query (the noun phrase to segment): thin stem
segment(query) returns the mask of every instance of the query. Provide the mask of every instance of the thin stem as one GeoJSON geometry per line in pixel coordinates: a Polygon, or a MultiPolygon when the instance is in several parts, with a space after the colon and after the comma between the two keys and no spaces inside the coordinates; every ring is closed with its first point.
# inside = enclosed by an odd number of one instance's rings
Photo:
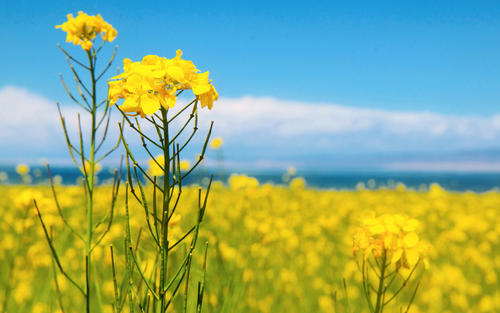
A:
{"type": "Polygon", "coordinates": [[[374,310],[372,302],[370,295],[370,291],[368,286],[369,282],[369,278],[366,271],[366,262],[363,258],[363,262],[361,267],[362,273],[362,277],[363,289],[370,311],[370,312],[374,312],[374,310]]]}
{"type": "Polygon", "coordinates": [[[61,112],[59,103],[57,103],[57,106],[60,119],[63,129],[68,149],[68,150],[73,161],[76,166],[80,169],[73,153],[73,151],[79,155],[80,156],[82,155],[81,151],[77,150],[72,144],[69,138],[69,134],[68,134],[66,125],[64,117],[63,117],[61,112]]]}
{"type": "Polygon", "coordinates": [[[420,282],[418,282],[412,295],[409,303],[405,312],[405,313],[409,313],[408,312],[411,306],[412,305],[417,292],[420,285],[420,282]]]}
{"type": "Polygon", "coordinates": [[[383,297],[385,293],[384,291],[384,287],[385,271],[387,267],[386,261],[387,257],[387,253],[385,249],[382,256],[382,264],[380,270],[379,286],[378,287],[376,303],[375,308],[375,313],[381,313],[383,312],[384,304],[383,297]]]}
{"type": "Polygon", "coordinates": [[[146,179],[150,181],[151,183],[155,184],[158,189],[162,192],[164,192],[164,190],[158,185],[156,183],[148,174],[142,167],[138,165],[138,163],[133,156],[125,139],[123,135],[123,127],[119,122],[120,133],[120,137],[125,149],[127,153],[127,157],[130,157],[130,161],[131,159],[133,163],[133,166],[138,168],[146,179]]]}
{"type": "Polygon", "coordinates": [[[90,112],[90,107],[84,105],[77,100],[76,99],[69,90],[61,74],[59,75],[60,79],[65,90],[68,95],[71,99],[73,101],[84,109],[88,112],[90,112]]]}
{"type": "MultiPolygon", "coordinates": [[[[160,268],[160,290],[163,291],[165,286],[165,281],[167,276],[168,258],[169,243],[168,240],[168,222],[170,199],[170,161],[169,138],[167,112],[164,108],[161,108],[164,143],[162,146],[163,150],[164,162],[163,197],[162,210],[162,219],[161,230],[162,236],[160,241],[161,245],[162,261],[160,268]]],[[[161,294],[161,311],[165,311],[171,301],[166,304],[165,305],[165,295],[161,294]]]]}
{"type": "MultiPolygon", "coordinates": [[[[192,168],[185,173],[182,177],[181,179],[183,179],[187,176],[203,161],[207,146],[208,146],[209,138],[210,138],[213,126],[213,121],[212,121],[210,126],[208,134],[207,134],[205,142],[203,146],[202,152],[197,161],[192,167],[192,168]]],[[[177,153],[180,153],[180,149],[181,151],[182,149],[181,147],[177,153]]]]}
{"type": "MultiPolygon", "coordinates": [[[[90,51],[87,51],[92,92],[91,90],[91,102],[92,106],[91,115],[91,129],[89,165],[89,172],[86,176],[88,197],[87,198],[87,206],[86,210],[87,216],[87,230],[86,251],[85,255],[86,283],[87,294],[86,301],[86,312],[90,313],[90,299],[91,292],[90,290],[92,282],[91,270],[92,266],[91,262],[93,231],[93,203],[95,167],[95,155],[96,133],[96,97],[97,99],[96,90],[95,67],[94,56],[90,51]]],[[[85,169],[85,164],[82,165],[85,169]]]]}
{"type": "Polygon", "coordinates": [[[407,277],[403,282],[400,288],[394,293],[390,299],[385,302],[385,304],[387,304],[395,298],[402,290],[407,284],[409,281],[409,280],[413,274],[417,267],[420,261],[420,259],[414,266],[413,268],[407,277]]]}
{"type": "Polygon", "coordinates": [[[88,70],[90,70],[91,69],[79,61],[74,58],[67,52],[58,44],[57,43],[57,47],[70,59],[84,68],[88,70]]]}
{"type": "Polygon", "coordinates": [[[114,258],[114,254],[113,247],[114,246],[110,245],[110,251],[112,270],[113,283],[114,291],[114,299],[113,306],[114,312],[118,312],[117,311],[119,305],[120,299],[118,292],[118,287],[116,275],[116,268],[114,258]]]}
{"type": "MultiPolygon", "coordinates": [[[[111,57],[108,63],[104,69],[99,75],[96,79],[96,81],[100,81],[98,80],[105,74],[112,64],[116,55],[117,50],[118,46],[115,46],[115,48],[111,57]]],[[[100,51],[100,48],[99,49],[100,51]]]]}
{"type": "MultiPolygon", "coordinates": [[[[91,93],[88,89],[83,83],[76,71],[72,65],[68,58],[66,59],[70,68],[73,73],[77,84],[75,85],[81,85],[87,94],[88,96],[92,97],[91,93]]],[[[88,103],[86,99],[85,98],[85,102],[88,103]]]]}
{"type": "Polygon", "coordinates": [[[148,279],[146,278],[141,269],[139,265],[132,247],[129,247],[129,249],[130,253],[138,271],[146,285],[155,298],[155,299],[159,300],[159,297],[149,283],[148,279]]]}
{"type": "Polygon", "coordinates": [[[34,204],[38,214],[37,214],[40,221],[41,222],[44,233],[53,257],[60,271],[68,280],[71,283],[86,297],[87,295],[83,289],[83,288],[78,285],[66,272],[63,268],[61,264],[58,256],[47,229],[42,217],[41,213],[38,207],[36,200],[34,200],[34,204]]]}
{"type": "Polygon", "coordinates": [[[197,102],[198,99],[196,99],[192,101],[185,106],[171,118],[167,121],[168,124],[178,117],[178,116],[190,106],[194,103],[197,102]]]}
{"type": "Polygon", "coordinates": [[[72,233],[80,239],[80,240],[85,241],[82,235],[75,230],[69,223],[63,214],[62,209],[59,203],[56,191],[55,192],[55,187],[50,169],[50,167],[48,163],[47,166],[47,170],[49,178],[51,188],[53,196],[56,206],[58,212],[61,218],[65,225],[69,228],[72,233]]]}

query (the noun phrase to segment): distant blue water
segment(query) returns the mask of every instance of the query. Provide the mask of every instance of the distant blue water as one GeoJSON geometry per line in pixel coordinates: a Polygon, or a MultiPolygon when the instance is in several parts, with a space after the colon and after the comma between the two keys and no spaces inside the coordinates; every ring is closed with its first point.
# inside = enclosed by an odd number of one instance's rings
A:
{"type": "MultiPolygon", "coordinates": [[[[418,172],[343,172],[321,173],[304,173],[298,172],[296,176],[304,177],[309,187],[325,189],[355,189],[358,183],[363,183],[367,189],[384,187],[393,188],[398,183],[402,183],[409,188],[424,190],[432,183],[437,183],[445,189],[453,191],[468,191],[483,192],[500,187],[500,173],[446,173],[432,172],[428,173],[418,172]]],[[[60,167],[51,167],[52,175],[63,184],[70,185],[76,183],[81,176],[74,168],[60,167]]],[[[282,177],[283,172],[250,172],[244,174],[255,177],[262,183],[285,184],[282,177]]],[[[0,166],[0,184],[18,184],[23,182],[16,172],[14,167],[0,166]],[[7,180],[2,181],[2,173],[7,173],[7,180]]],[[[48,184],[48,175],[45,167],[35,167],[30,170],[31,184],[48,184]]],[[[189,176],[185,183],[204,183],[211,170],[202,169],[189,176]]],[[[100,183],[110,183],[113,177],[110,169],[105,168],[98,173],[98,179],[100,183]]],[[[216,180],[227,182],[230,173],[214,175],[216,180]]],[[[218,173],[215,168],[212,173],[218,173]]]]}

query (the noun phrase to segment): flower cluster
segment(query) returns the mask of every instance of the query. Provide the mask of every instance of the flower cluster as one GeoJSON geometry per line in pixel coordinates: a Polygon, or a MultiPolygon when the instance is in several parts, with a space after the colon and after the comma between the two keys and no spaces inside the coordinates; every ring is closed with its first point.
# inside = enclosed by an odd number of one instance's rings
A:
{"type": "Polygon", "coordinates": [[[257,179],[256,178],[247,176],[243,174],[231,174],[228,181],[231,190],[239,190],[254,189],[259,187],[259,183],[257,179]]]}
{"type": "Polygon", "coordinates": [[[202,107],[207,107],[211,109],[214,101],[218,98],[217,92],[208,77],[209,72],[199,73],[192,61],[182,60],[182,50],[177,50],[176,56],[172,59],[168,59],[154,55],[147,55],[139,62],[133,62],[129,59],[124,59],[124,72],[112,78],[113,80],[109,81],[109,91],[108,98],[111,105],[115,104],[120,99],[124,99],[123,104],[119,108],[125,112],[138,114],[143,117],[155,113],[162,105],[165,109],[174,107],[178,93],[182,91],[191,89],[200,102],[202,107]]]}
{"type": "Polygon", "coordinates": [[[415,232],[419,224],[417,220],[409,218],[397,214],[395,215],[383,215],[379,217],[370,217],[362,220],[362,226],[354,236],[353,249],[354,256],[361,252],[365,259],[371,255],[376,258],[381,258],[384,254],[388,264],[394,264],[398,267],[402,266],[408,268],[415,266],[419,259],[423,261],[426,267],[428,267],[428,262],[425,256],[425,252],[427,249],[427,245],[420,241],[418,236],[415,232]]]}
{"type": "Polygon", "coordinates": [[[117,34],[117,31],[98,14],[95,16],[90,16],[79,10],[77,17],[73,17],[71,13],[67,15],[68,21],[56,26],[56,28],[60,28],[67,33],[66,41],[71,42],[75,45],[81,45],[84,50],[88,51],[93,45],[93,41],[99,32],[103,39],[110,42],[113,41],[117,34]]]}

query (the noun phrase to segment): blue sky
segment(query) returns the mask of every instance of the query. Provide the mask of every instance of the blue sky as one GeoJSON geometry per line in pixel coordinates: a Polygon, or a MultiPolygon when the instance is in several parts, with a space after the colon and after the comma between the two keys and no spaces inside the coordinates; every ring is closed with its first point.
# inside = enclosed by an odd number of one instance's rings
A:
{"type": "MultiPolygon", "coordinates": [[[[3,1],[0,5],[0,36],[3,47],[0,51],[0,105],[9,106],[16,93],[24,93],[41,101],[70,103],[60,85],[57,73],[67,74],[64,58],[54,45],[59,42],[76,54],[80,51],[64,43],[64,33],[53,28],[65,20],[65,15],[82,10],[90,14],[99,13],[118,30],[118,62],[125,57],[137,60],[147,53],[173,57],[176,49],[183,49],[185,58],[193,60],[199,68],[210,71],[224,104],[213,114],[222,120],[220,134],[226,136],[226,156],[236,164],[258,160],[272,164],[305,162],[307,158],[325,159],[338,155],[345,155],[424,154],[443,153],[455,156],[464,150],[496,150],[500,141],[500,118],[496,118],[500,100],[500,7],[497,1],[421,1],[415,2],[375,1],[316,1],[312,3],[288,1],[216,2],[205,1],[149,2],[146,6],[137,1],[50,1],[3,1]],[[248,134],[256,132],[250,126],[244,131],[229,123],[234,117],[222,112],[222,108],[236,106],[253,111],[253,106],[244,104],[249,98],[255,105],[255,121],[273,116],[266,124],[254,123],[268,130],[263,133],[277,132],[277,136],[264,136],[258,143],[248,139],[248,134]],[[302,118],[281,113],[289,111],[292,106],[298,112],[305,108],[302,118]],[[313,130],[290,126],[299,123],[310,125],[324,125],[313,130]],[[306,155],[302,152],[311,142],[315,143],[306,155]],[[403,115],[409,122],[397,123],[403,115]],[[313,114],[318,107],[323,116],[313,114]]],[[[19,159],[19,144],[0,136],[0,147],[5,151],[3,160],[19,159]]],[[[63,158],[64,150],[54,152],[55,143],[47,141],[49,148],[23,152],[22,156],[33,159],[51,154],[63,158]]],[[[0,126],[5,138],[8,132],[0,126]]]]}

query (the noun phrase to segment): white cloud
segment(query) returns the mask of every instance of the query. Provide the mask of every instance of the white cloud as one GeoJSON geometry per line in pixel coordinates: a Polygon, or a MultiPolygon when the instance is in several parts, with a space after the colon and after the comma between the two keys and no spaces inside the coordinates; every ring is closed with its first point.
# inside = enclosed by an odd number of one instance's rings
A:
{"type": "Polygon", "coordinates": [[[10,86],[0,89],[0,144],[3,146],[14,144],[19,144],[25,142],[26,144],[39,146],[51,142],[51,138],[58,123],[55,103],[52,103],[48,100],[40,96],[32,94],[26,90],[10,86]]]}
{"type": "MultiPolygon", "coordinates": [[[[397,151],[428,151],[494,147],[500,143],[500,114],[489,117],[471,116],[456,116],[425,112],[399,112],[376,109],[355,108],[334,104],[309,103],[247,96],[240,98],[222,98],[214,106],[212,110],[201,109],[199,127],[202,134],[207,131],[210,119],[215,121],[214,135],[223,137],[226,142],[224,152],[228,162],[257,162],[286,163],[290,160],[303,160],[312,156],[321,157],[335,155],[346,151],[364,154],[397,151]]],[[[48,156],[62,158],[67,158],[67,153],[55,103],[20,87],[8,86],[0,89],[0,150],[4,152],[0,159],[35,159],[48,156]]],[[[62,108],[72,135],[77,131],[76,115],[78,111],[75,106],[65,105],[62,108]]],[[[194,142],[198,144],[202,141],[202,135],[194,142]]],[[[111,128],[115,128],[117,120],[113,120],[111,128]]]]}
{"type": "Polygon", "coordinates": [[[272,134],[281,137],[288,137],[300,135],[325,135],[330,136],[361,132],[371,132],[384,133],[402,136],[411,134],[432,137],[448,136],[469,137],[479,139],[489,139],[500,135],[500,114],[490,117],[452,116],[428,112],[396,112],[385,110],[348,107],[336,104],[309,103],[293,101],[285,101],[272,98],[258,98],[248,96],[236,99],[224,98],[218,101],[212,111],[204,114],[217,122],[217,130],[229,137],[233,134],[258,133],[272,134]]]}
{"type": "MultiPolygon", "coordinates": [[[[0,151],[4,151],[0,159],[18,162],[31,161],[47,156],[51,156],[59,159],[67,156],[67,150],[56,103],[36,94],[32,93],[25,89],[13,86],[7,86],[0,89],[0,151]]],[[[88,125],[90,120],[89,116],[76,106],[61,105],[61,110],[66,122],[68,132],[75,141],[74,145],[78,144],[76,135],[78,129],[77,114],[80,113],[82,125],[88,125]]]]}

